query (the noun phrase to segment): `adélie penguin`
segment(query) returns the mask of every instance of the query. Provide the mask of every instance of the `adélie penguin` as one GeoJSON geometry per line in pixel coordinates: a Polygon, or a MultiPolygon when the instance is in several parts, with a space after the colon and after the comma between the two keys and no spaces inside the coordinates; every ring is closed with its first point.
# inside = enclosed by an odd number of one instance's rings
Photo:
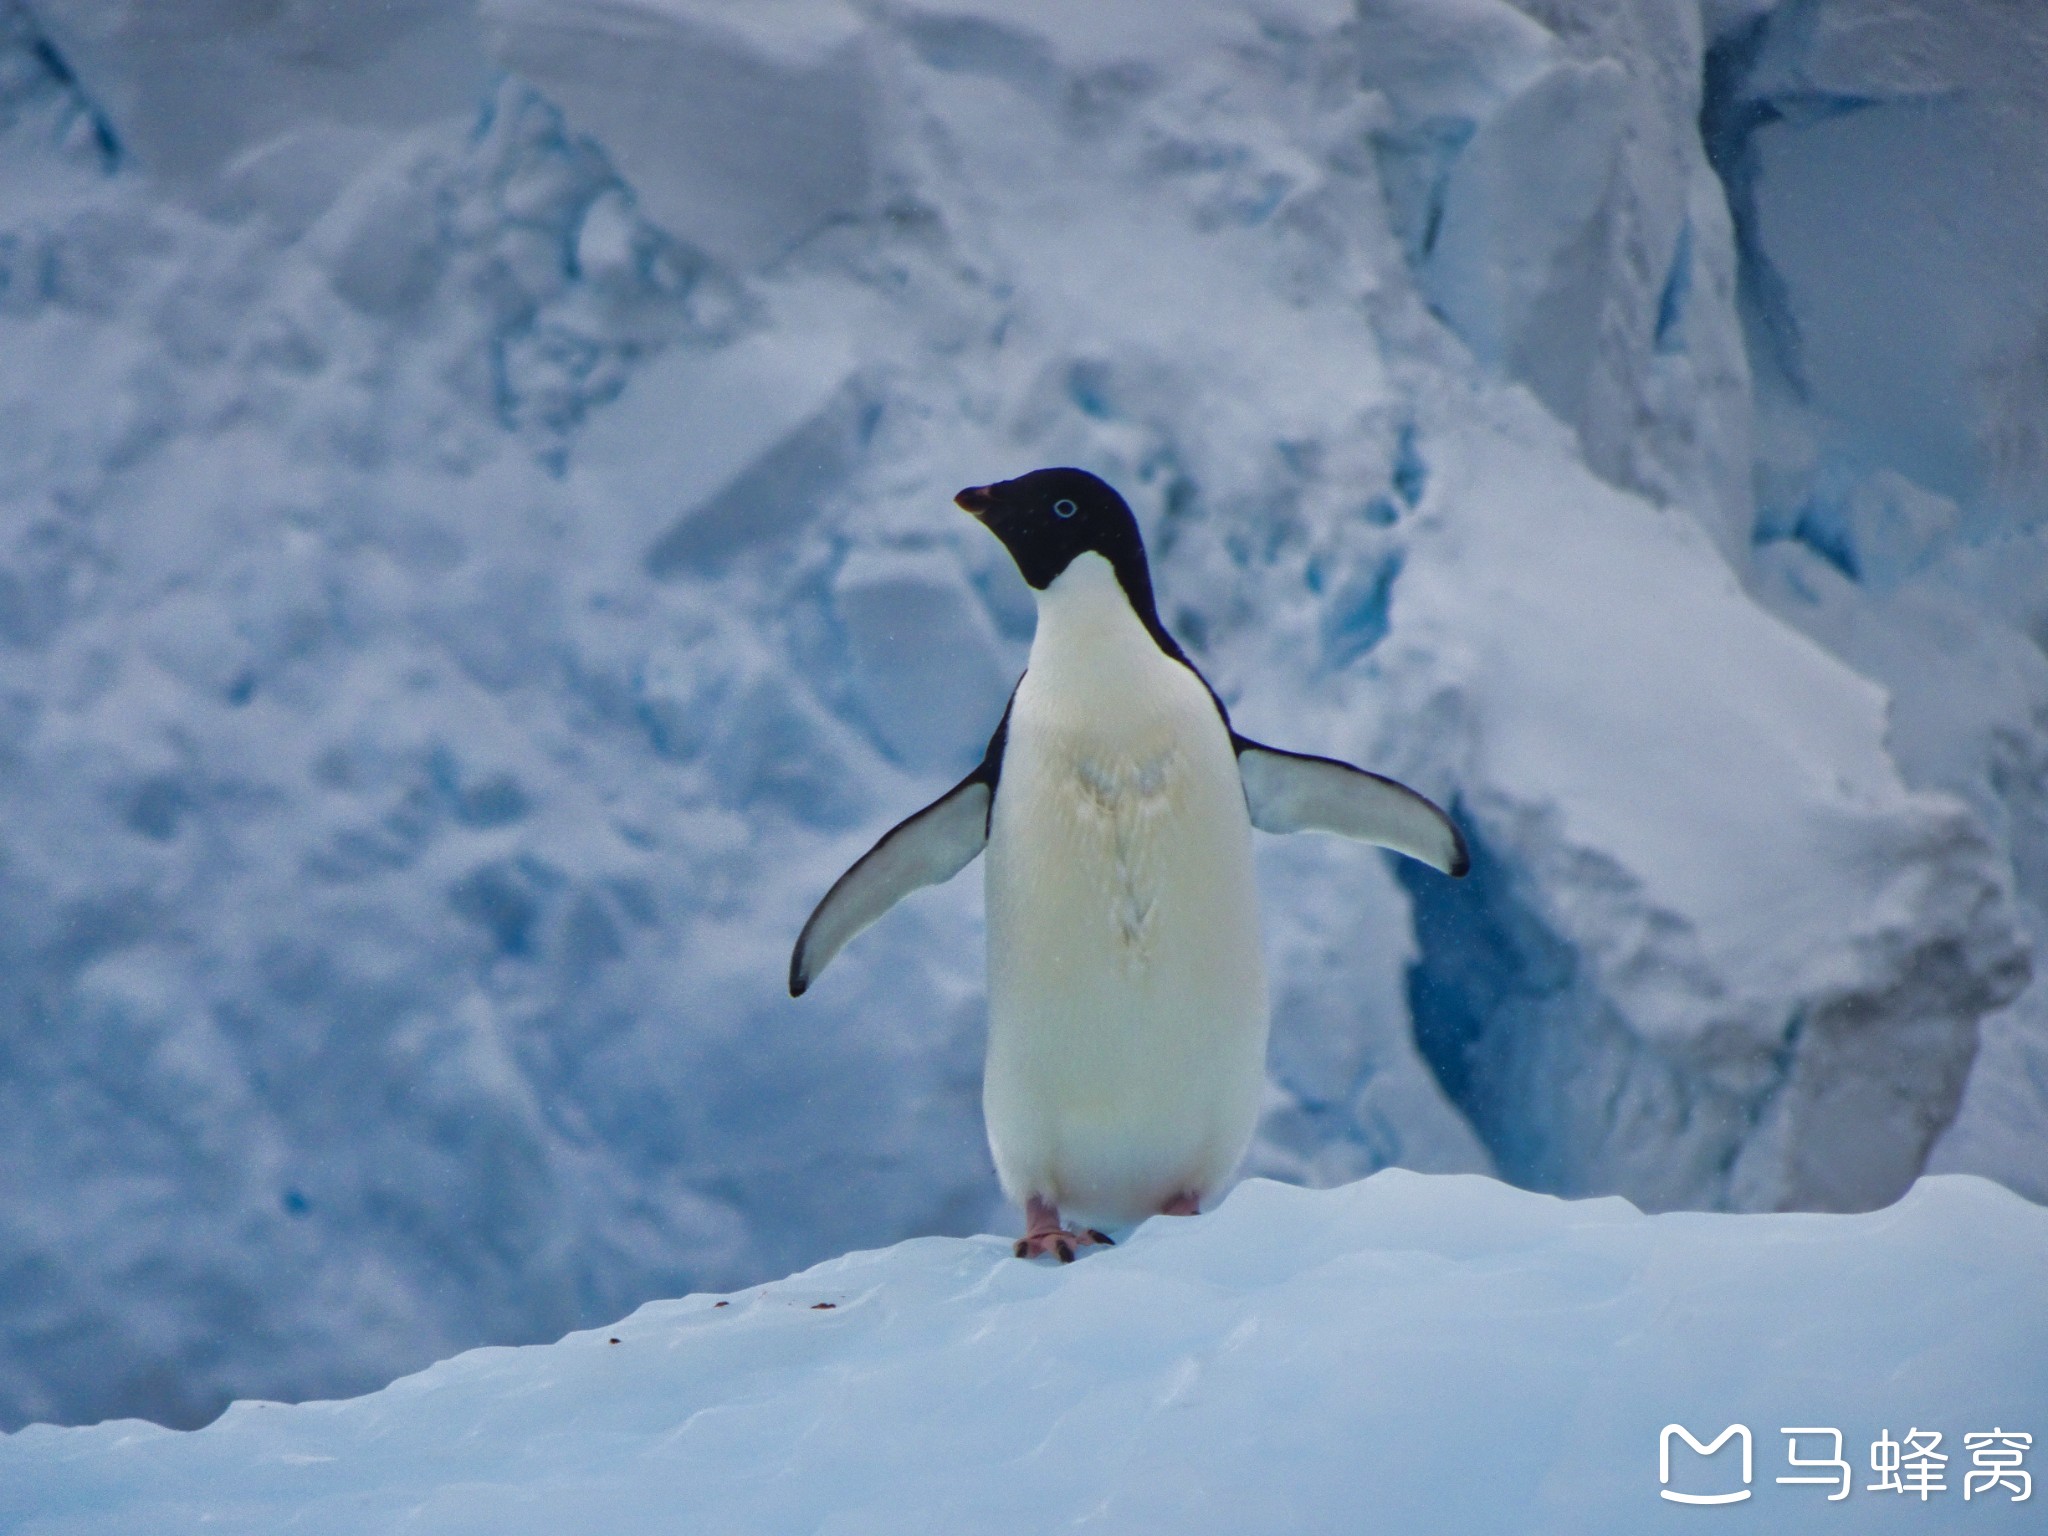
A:
{"type": "Polygon", "coordinates": [[[831,888],[805,925],[791,957],[790,994],[802,995],[839,949],[911,891],[949,879],[986,849],[988,1022],[983,1102],[988,1139],[1004,1192],[1024,1207],[1028,1227],[1015,1252],[1071,1260],[1078,1246],[1110,1240],[1086,1221],[1115,1226],[1159,1214],[1192,1214],[1225,1183],[1252,1138],[1261,1100],[1269,1020],[1250,832],[1332,831],[1395,850],[1457,877],[1469,867],[1462,836],[1440,808],[1406,786],[1334,760],[1281,751],[1236,734],[1220,700],[1160,622],[1137,520],[1114,488],[1079,468],[1051,468],[960,492],[954,500],[1003,542],[1038,602],[1030,659],[980,764],[947,793],[891,830],[831,888]]]}

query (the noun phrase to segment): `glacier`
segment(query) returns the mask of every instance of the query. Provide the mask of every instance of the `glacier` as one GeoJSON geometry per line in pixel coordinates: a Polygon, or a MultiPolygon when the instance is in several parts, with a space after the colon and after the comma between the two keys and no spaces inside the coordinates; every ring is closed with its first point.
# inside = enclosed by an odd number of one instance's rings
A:
{"type": "Polygon", "coordinates": [[[1739,1532],[1806,1532],[1836,1520],[1865,1532],[2037,1530],[2048,1325],[2036,1279],[2048,1257],[2048,1211],[1974,1176],[1929,1177],[1889,1210],[1864,1215],[1641,1213],[1617,1197],[1565,1202],[1482,1178],[1387,1171],[1331,1191],[1247,1180],[1212,1214],[1149,1221],[1123,1244],[1066,1266],[1015,1261],[1000,1238],[925,1238],[833,1260],[769,1285],[648,1304],[620,1323],[539,1347],[478,1349],[350,1402],[241,1403],[195,1434],[124,1420],[87,1428],[32,1427],[0,1441],[0,1523],[23,1536],[386,1530],[434,1533],[905,1531],[1351,1532],[1359,1529],[1631,1533],[1697,1520],[1739,1532]],[[1880,1488],[1869,1447],[1920,1433],[1946,1459],[1924,1493],[1880,1488]],[[1998,1430],[2024,1437],[2012,1482],[1994,1485],[1966,1438],[1998,1430]],[[1735,1425],[1748,1434],[1702,1458],[1664,1427],[1675,1423],[1704,1447],[1735,1425]],[[1741,1499],[1708,1512],[1664,1495],[1741,1499]]]}
{"type": "Polygon", "coordinates": [[[1246,1173],[1323,1187],[1399,1166],[1671,1211],[1871,1211],[1933,1172],[1984,1175],[2048,1201],[2048,992],[2029,961],[2048,903],[2048,308],[2033,271],[2048,208],[2048,40],[2030,12],[1988,0],[1257,0],[1022,8],[981,0],[411,0],[370,8],[0,0],[0,1171],[0,1427],[135,1416],[189,1428],[238,1398],[344,1398],[476,1345],[541,1342],[683,1292],[731,1291],[856,1248],[1005,1229],[979,1126],[980,888],[973,876],[916,898],[859,941],[800,1005],[781,995],[789,941],[838,870],[976,759],[1029,644],[1030,598],[951,491],[1046,463],[1083,462],[1125,489],[1147,530],[1168,622],[1253,736],[1367,763],[1455,807],[1477,856],[1461,887],[1322,839],[1269,840],[1259,850],[1276,1018],[1268,1107],[1246,1173]]]}

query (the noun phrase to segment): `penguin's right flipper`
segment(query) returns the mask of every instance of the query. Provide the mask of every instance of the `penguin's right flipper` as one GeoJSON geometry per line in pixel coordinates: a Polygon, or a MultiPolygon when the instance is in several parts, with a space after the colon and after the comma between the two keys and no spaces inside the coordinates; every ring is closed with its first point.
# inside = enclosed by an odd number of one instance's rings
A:
{"type": "Polygon", "coordinates": [[[811,915],[794,946],[789,975],[789,994],[800,997],[841,948],[909,893],[948,880],[974,859],[986,846],[992,794],[988,775],[979,767],[945,795],[896,826],[838,879],[811,915]]]}
{"type": "Polygon", "coordinates": [[[1471,864],[1462,835],[1444,812],[1424,796],[1395,781],[1333,759],[1286,752],[1233,735],[1252,826],[1275,834],[1319,829],[1400,851],[1456,878],[1466,874],[1471,864]]]}

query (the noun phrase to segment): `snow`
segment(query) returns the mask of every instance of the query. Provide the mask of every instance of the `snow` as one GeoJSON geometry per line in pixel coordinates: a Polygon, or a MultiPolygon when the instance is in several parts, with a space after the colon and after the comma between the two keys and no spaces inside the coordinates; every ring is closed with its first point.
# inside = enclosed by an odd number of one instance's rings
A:
{"type": "MultiPolygon", "coordinates": [[[[1518,485],[1528,448],[1468,441],[1449,454],[1459,476],[1440,492],[1462,504],[1454,593],[1441,578],[1413,600],[1443,610],[1418,621],[1471,647],[1480,722],[1463,790],[1482,830],[1490,821],[1477,785],[1511,786],[1520,878],[1540,883],[1540,918],[1575,956],[1565,998],[1539,1019],[1502,1009],[1465,1048],[1480,1127],[1506,1172],[1544,1188],[1590,1191],[1625,1166],[1624,1186],[1658,1205],[1859,1208],[1883,1203],[1911,1180],[1933,1135],[1929,1098],[1961,1093],[1963,1063],[1948,1055],[1937,1020],[1963,974],[1985,978],[1967,1013],[2012,995],[2025,962],[1985,919],[2004,894],[1985,874],[1986,838],[1960,803],[1908,792],[1886,760],[1883,693],[1748,601],[1690,518],[1647,513],[1596,482],[1518,485]],[[1850,928],[1823,872],[1858,867],[1876,897],[1850,928]],[[1626,740],[1627,757],[1585,753],[1583,743],[1626,740]]],[[[1498,983],[1503,955],[1447,943],[1441,981],[1425,935],[1424,984],[1498,983]]],[[[1418,539],[1403,580],[1425,582],[1435,553],[1418,539]]]]}
{"type": "MultiPolygon", "coordinates": [[[[1909,783],[1962,797],[2008,849],[2023,921],[2035,935],[2048,917],[2042,727],[2048,720],[2048,522],[2048,320],[2032,254],[2048,236],[2048,188],[2039,147],[2048,128],[2048,37],[2035,13],[1987,4],[1860,6],[1819,2],[1729,15],[1709,71],[1721,84],[1706,116],[1741,230],[1759,401],[1755,591],[1763,601],[1885,686],[1893,704],[1888,744],[1909,783]]],[[[2048,1196],[2048,989],[2039,981],[1986,1021],[1968,1092],[1928,1166],[1988,1173],[2040,1199],[2048,1196]]]]}
{"type": "MultiPolygon", "coordinates": [[[[198,10],[149,4],[147,0],[39,0],[22,8],[116,130],[123,155],[190,196],[208,197],[211,177],[247,155],[293,148],[321,153],[348,143],[368,152],[382,143],[374,131],[347,136],[334,130],[402,128],[449,115],[469,115],[489,78],[489,65],[464,5],[454,0],[398,0],[346,17],[327,7],[230,5],[198,10]]],[[[347,169],[356,170],[368,156],[358,152],[347,169]]]]}
{"type": "Polygon", "coordinates": [[[862,19],[840,0],[775,0],[743,6],[705,6],[648,0],[562,6],[543,0],[489,0],[480,8],[498,60],[534,82],[613,151],[651,217],[723,260],[745,264],[777,256],[830,220],[863,212],[872,194],[872,82],[861,60],[862,19]]]}
{"type": "MultiPolygon", "coordinates": [[[[1731,1423],[1752,1433],[1751,1498],[1711,1516],[1727,1530],[1794,1532],[1847,1515],[1858,1530],[2034,1530],[2035,1503],[1979,1486],[1964,1504],[1965,1435],[1998,1427],[2036,1436],[2027,1465],[2038,1478],[2048,1330],[2035,1279],[2048,1259],[2048,1211],[1972,1177],[1928,1179],[1892,1208],[1864,1216],[1642,1214],[1618,1198],[1564,1203],[1485,1179],[1390,1172],[1320,1193],[1252,1180],[1203,1218],[1154,1218],[1122,1244],[1064,1267],[1013,1260],[1002,1240],[927,1238],[845,1257],[727,1298],[693,1294],[546,1347],[477,1350],[347,1403],[242,1403],[197,1434],[123,1421],[86,1429],[31,1428],[0,1442],[0,1520],[22,1535],[267,1531],[917,1531],[1340,1532],[1360,1529],[1630,1533],[1684,1517],[1659,1498],[1658,1440],[1672,1422],[1707,1444],[1731,1423]],[[1927,1497],[1870,1491],[1869,1444],[1939,1430],[1946,1488],[1927,1497]],[[1855,1483],[1838,1515],[1825,1487],[1789,1485],[1785,1424],[1839,1428],[1855,1483]]],[[[1743,1488],[1736,1448],[1704,1461],[1674,1442],[1669,1488],[1703,1495],[1743,1488]]],[[[1828,1455],[1825,1436],[1800,1443],[1804,1458],[1828,1455]]]]}
{"type": "Polygon", "coordinates": [[[2048,236],[2048,175],[2039,155],[2048,31],[2038,14],[1975,0],[1954,6],[1815,5],[1768,27],[1742,88],[1744,96],[1776,105],[1776,117],[1755,128],[1757,242],[1781,281],[1794,324],[1788,358],[1808,404],[1826,423],[1823,452],[1878,459],[1935,492],[2041,517],[2048,509],[2048,442],[2039,437],[2044,361],[2039,352],[2048,306],[2027,266],[2048,236]]]}
{"type": "Polygon", "coordinates": [[[192,1426],[234,1399],[358,1394],[473,1344],[538,1342],[684,1290],[732,1289],[877,1242],[1007,1230],[978,1122],[983,962],[978,878],[919,894],[853,945],[800,1004],[782,995],[789,941],[838,871],[976,760],[1030,642],[1030,596],[951,492],[1048,463],[1085,463],[1129,493],[1153,550],[1164,614],[1254,738],[1365,762],[1455,807],[1478,861],[1463,885],[1320,838],[1266,839],[1258,851],[1277,1028],[1253,1174],[1329,1186],[1396,1165],[1674,1209],[1870,1209],[1899,1197],[1925,1167],[1986,1174],[2048,1199],[2048,996],[2028,960],[2048,907],[2048,547],[2039,513],[2036,233],[2043,124],[2031,22],[2008,6],[1765,4],[1255,0],[1150,5],[556,0],[175,9],[116,0],[0,0],[0,1169],[0,1425],[137,1415],[192,1426]],[[1989,176],[2014,196],[1955,204],[1989,176]],[[1878,233],[1834,241],[1821,212],[1878,233]]]}
{"type": "Polygon", "coordinates": [[[913,768],[930,771],[957,764],[985,744],[995,727],[987,720],[993,700],[1005,697],[1011,681],[992,620],[954,562],[935,552],[856,551],[840,566],[833,581],[832,610],[847,639],[859,711],[891,756],[913,768]]]}

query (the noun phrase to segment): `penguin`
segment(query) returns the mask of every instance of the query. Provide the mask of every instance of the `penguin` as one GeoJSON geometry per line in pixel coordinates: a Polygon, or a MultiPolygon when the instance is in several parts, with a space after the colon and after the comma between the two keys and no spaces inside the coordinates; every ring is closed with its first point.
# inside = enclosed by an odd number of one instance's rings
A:
{"type": "Polygon", "coordinates": [[[789,993],[800,997],[842,947],[910,892],[949,879],[986,852],[988,1022],[983,1104],[987,1139],[1002,1187],[1027,1218],[1015,1255],[1072,1261],[1078,1248],[1111,1242],[1103,1230],[1162,1214],[1193,1214],[1226,1183],[1253,1137],[1264,1087],[1269,1008],[1254,877],[1252,832],[1329,831],[1395,850],[1457,878],[1470,868],[1463,836],[1444,811],[1408,786],[1333,759],[1287,752],[1237,734],[1223,703],[1160,620],[1139,527],[1123,496],[1089,471],[1059,466],[959,492],[954,501],[1002,542],[1036,598],[1037,622],[1028,662],[979,765],[937,800],[893,828],[835,883],[805,923],[790,960],[789,993]]]}

